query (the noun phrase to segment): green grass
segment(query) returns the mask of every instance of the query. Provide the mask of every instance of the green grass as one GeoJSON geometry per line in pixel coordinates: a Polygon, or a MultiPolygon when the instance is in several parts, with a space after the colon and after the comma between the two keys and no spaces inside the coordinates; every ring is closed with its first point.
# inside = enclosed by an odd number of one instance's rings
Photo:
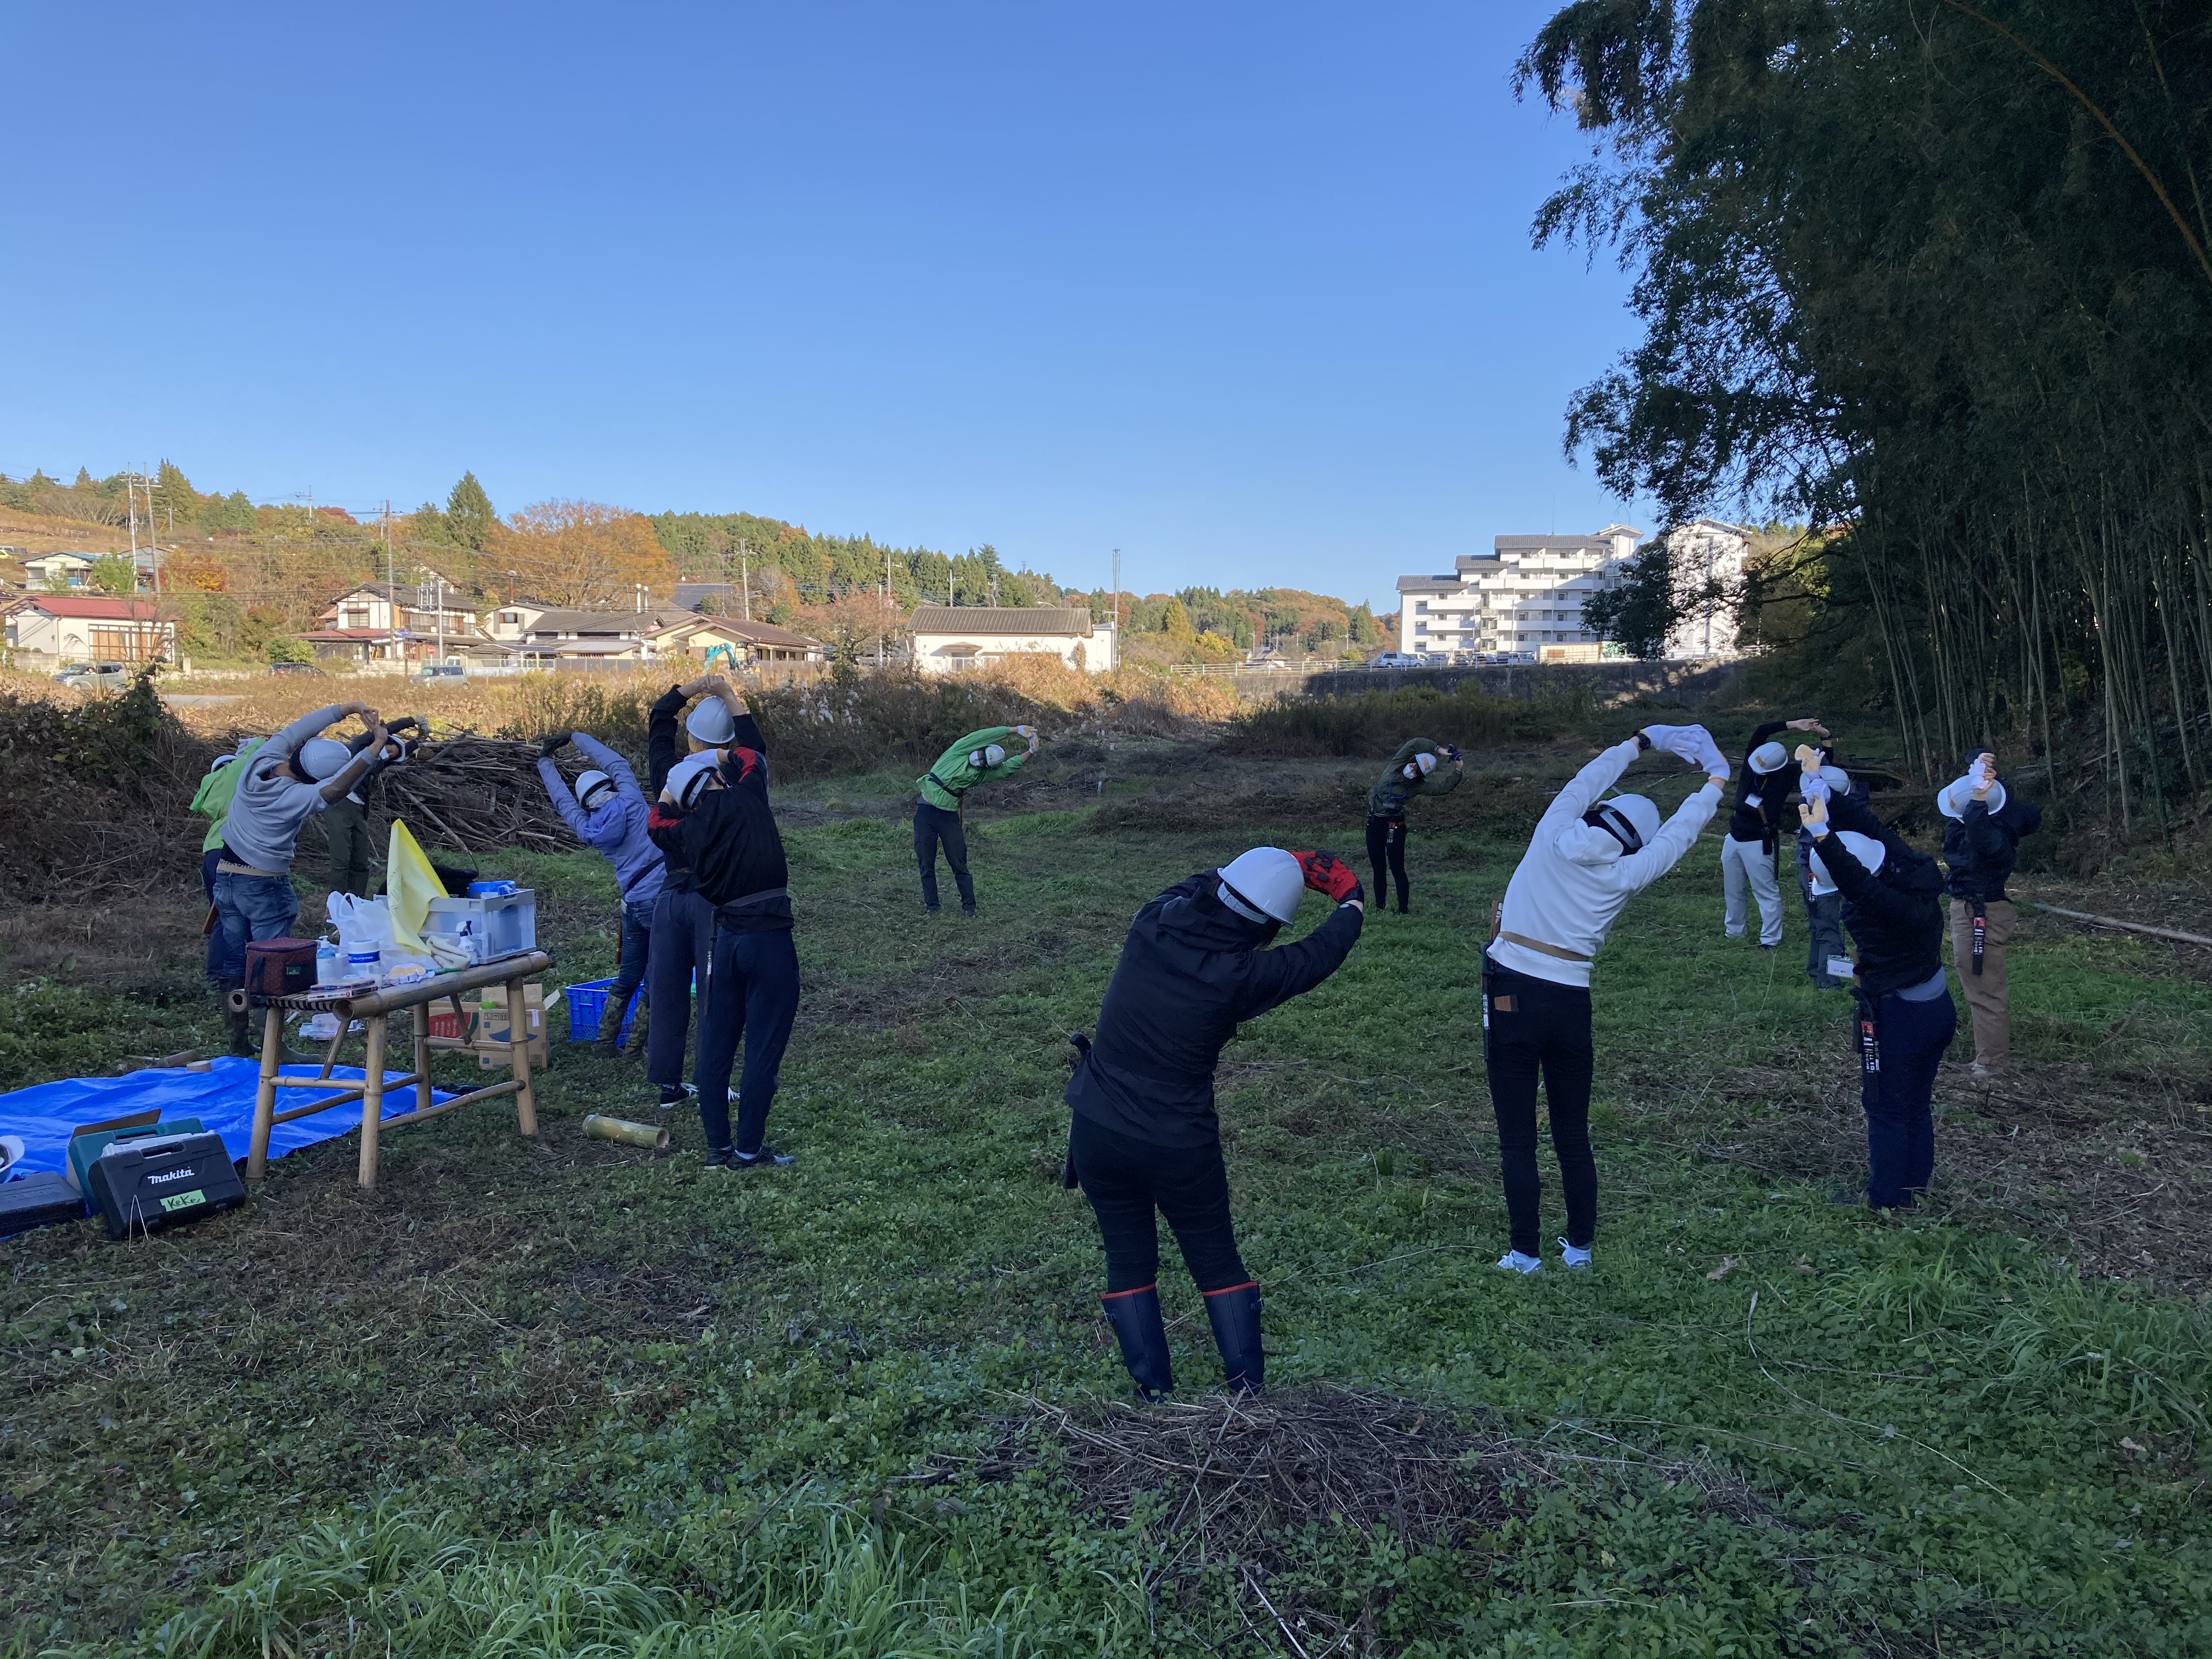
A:
{"type": "MultiPolygon", "coordinates": [[[[1358,823],[1223,825],[1215,834],[1092,833],[1084,814],[1042,813],[969,826],[983,916],[920,916],[904,824],[865,817],[789,834],[807,991],[773,1127],[798,1164],[736,1181],[697,1169],[696,1119],[669,1159],[580,1139],[586,1111],[650,1117],[635,1073],[562,1048],[544,1087],[542,1146],[520,1143],[498,1104],[389,1135],[383,1186],[357,1198],[345,1142],[284,1159],[248,1210],[129,1249],[58,1231],[9,1243],[0,1586],[21,1651],[640,1655],[1290,1651],[1218,1597],[1146,1602],[1160,1534],[1108,1525],[1043,1462],[1007,1480],[901,1478],[1000,1443],[1032,1397],[1077,1407],[1128,1391],[1095,1304],[1103,1267],[1086,1206],[1058,1186],[1066,1031],[1091,1022],[1129,914],[1158,888],[1261,839],[1355,846],[1358,823]]],[[[1318,992],[1249,1027],[1224,1057],[1223,1115],[1243,1248],[1264,1284],[1274,1384],[1356,1384],[1421,1398],[1554,1455],[1502,1525],[1425,1554],[1344,1524],[1290,1540],[1310,1596],[1366,1620],[1378,1650],[1444,1653],[2201,1653],[2212,1645],[2212,1558],[2194,1449],[2206,1433],[2203,1312],[2137,1285],[2083,1281],[2017,1231],[1872,1218],[1698,1150],[1716,1126],[1750,1116],[1787,1135],[1791,1107],[1719,1091],[1731,1068],[1849,1076],[1845,1001],[1804,984],[1795,913],[1780,961],[1721,939],[1716,842],[1630,908],[1598,970],[1601,1218],[1595,1272],[1507,1277],[1474,987],[1489,907],[1525,836],[1468,807],[1451,830],[1413,833],[1416,914],[1375,917],[1350,963],[1318,992]],[[1755,1503],[1714,1504],[1682,1467],[1740,1480],[1755,1503]]],[[[2131,944],[2069,940],[2014,953],[2025,1060],[2202,1065],[2212,996],[2131,944]]],[[[530,860],[568,981],[611,970],[604,875],[583,858],[530,860]]],[[[1185,1392],[1218,1376],[1196,1295],[1175,1267],[1162,1285],[1185,1392]]],[[[89,1061],[57,1034],[55,1063],[89,1061]]]]}

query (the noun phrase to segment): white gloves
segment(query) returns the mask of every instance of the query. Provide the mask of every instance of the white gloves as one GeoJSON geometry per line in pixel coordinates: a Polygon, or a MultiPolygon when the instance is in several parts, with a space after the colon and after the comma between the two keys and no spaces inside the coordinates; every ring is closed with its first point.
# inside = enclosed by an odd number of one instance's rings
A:
{"type": "Polygon", "coordinates": [[[1808,805],[1818,801],[1824,805],[1832,797],[1829,781],[1817,772],[1809,772],[1802,775],[1800,787],[1802,798],[1808,805]]]}
{"type": "Polygon", "coordinates": [[[1727,778],[1733,769],[1715,742],[1702,726],[1692,728],[1701,740],[1701,746],[1695,760],[1709,777],[1727,778]]]}
{"type": "Polygon", "coordinates": [[[1654,749],[1671,755],[1705,771],[1710,776],[1725,777],[1730,774],[1730,766],[1708,732],[1701,725],[1675,726],[1653,725],[1644,729],[1654,749]]]}
{"type": "Polygon", "coordinates": [[[1827,811],[1827,799],[1825,787],[1818,797],[1808,796],[1801,814],[1801,821],[1804,828],[1817,840],[1826,837],[1832,830],[1827,811]]]}

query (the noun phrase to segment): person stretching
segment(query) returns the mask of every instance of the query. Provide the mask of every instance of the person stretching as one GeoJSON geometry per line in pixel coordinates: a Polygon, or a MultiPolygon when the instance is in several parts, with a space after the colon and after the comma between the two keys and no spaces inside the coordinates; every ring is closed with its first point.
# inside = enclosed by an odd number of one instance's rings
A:
{"type": "MultiPolygon", "coordinates": [[[[1842,897],[1824,873],[1816,873],[1812,856],[1815,840],[1800,821],[1796,847],[1796,872],[1808,927],[1808,978],[1817,989],[1832,989],[1849,987],[1851,969],[1842,921],[1842,897]]],[[[1866,799],[1866,789],[1833,763],[1819,764],[1818,774],[1825,781],[1831,799],[1845,796],[1862,802],[1866,799]]],[[[1820,752],[1801,744],[1799,756],[1812,754],[1817,761],[1820,752]]]]}
{"type": "MultiPolygon", "coordinates": [[[[684,1054],[690,1030],[694,988],[706,985],[714,930],[713,907],[696,892],[681,836],[653,836],[664,856],[665,875],[648,927],[646,1059],[647,1081],[659,1090],[659,1104],[665,1109],[683,1102],[691,1091],[684,1079],[684,1054]]],[[[763,753],[766,745],[742,698],[720,675],[706,674],[672,688],[651,706],[648,720],[648,797],[659,801],[679,759],[679,715],[687,750],[693,755],[731,743],[763,753]],[[684,706],[695,697],[701,700],[684,716],[684,706]]]]}
{"type": "Polygon", "coordinates": [[[1264,1386],[1260,1285],[1249,1276],[1236,1244],[1216,1110],[1213,1073],[1221,1049],[1243,1022],[1318,986],[1344,962],[1362,931],[1364,897],[1353,870],[1329,854],[1261,848],[1183,880],[1145,904],[1132,922],[1098,1017],[1095,1042],[1075,1036],[1080,1057],[1064,1097],[1072,1111],[1069,1169],[1094,1209],[1106,1256],[1108,1285],[1101,1301],[1130,1376],[1149,1399],[1168,1394],[1174,1385],[1157,1285],[1158,1248],[1155,1212],[1165,1217],[1202,1298],[1231,1390],[1255,1393],[1264,1386]],[[1336,902],[1331,916],[1297,945],[1267,950],[1310,887],[1336,902]]]}
{"type": "Polygon", "coordinates": [[[1425,738],[1413,738],[1401,746],[1369,795],[1365,848],[1373,867],[1378,912],[1387,910],[1392,875],[1395,877],[1399,913],[1407,913],[1409,891],[1405,861],[1407,800],[1413,795],[1443,795],[1455,788],[1462,779],[1463,762],[1455,746],[1437,744],[1425,738]]]}
{"type": "Polygon", "coordinates": [[[1482,992],[1486,1071],[1498,1128],[1511,1246],[1497,1266],[1527,1274],[1540,1270],[1535,1102],[1540,1073],[1566,1212],[1567,1233],[1560,1241],[1565,1266],[1582,1268],[1590,1263],[1596,1216],[1596,1175],[1587,1123],[1594,1069],[1589,977],[1591,962],[1629,898],[1674,866],[1712,817],[1728,780],[1728,763],[1704,727],[1654,726],[1601,752],[1562,789],[1543,815],[1500,902],[1497,930],[1484,956],[1482,992]],[[1708,781],[1663,822],[1657,805],[1640,794],[1598,798],[1641,753],[1655,748],[1705,769],[1708,781]]]}
{"type": "MultiPolygon", "coordinates": [[[[322,708],[302,716],[269,738],[250,760],[236,763],[241,772],[224,823],[212,895],[224,941],[220,983],[227,992],[243,987],[247,944],[290,935],[300,910],[289,878],[299,834],[306,821],[352,789],[391,740],[374,710],[356,702],[322,708]],[[349,756],[346,744],[316,734],[349,716],[359,717],[371,740],[365,752],[349,756]]],[[[250,1053],[246,1012],[228,1010],[228,1035],[235,1052],[250,1053]]]]}
{"type": "Polygon", "coordinates": [[[1980,1081],[2007,1067],[2009,1061],[2009,1023],[2006,958],[2016,915],[2003,885],[2015,866],[2020,840],[2040,828],[2040,807],[2010,795],[1995,774],[1996,757],[1982,748],[1969,753],[1964,775],[1938,793],[1937,805],[1947,819],[1942,853],[1948,870],[1949,916],[1954,959],[1971,1012],[1975,1051],[1970,1074],[1980,1081]]]}
{"type": "MultiPolygon", "coordinates": [[[[766,1127],[798,1004],[799,989],[786,855],[769,802],[769,758],[760,748],[735,743],[726,748],[702,750],[672,769],[649,819],[653,838],[687,874],[693,891],[712,917],[708,968],[703,981],[695,1084],[710,1168],[740,1169],[789,1164],[793,1158],[764,1143],[766,1127]],[[729,1112],[729,1084],[740,1042],[744,1051],[734,1136],[729,1112]]],[[[739,726],[758,730],[748,715],[739,726]]]]}
{"type": "Polygon", "coordinates": [[[937,850],[940,845],[958,890],[963,915],[976,914],[975,891],[968,866],[963,817],[965,793],[978,784],[1012,775],[1036,753],[1039,738],[1034,726],[989,727],[970,733],[948,748],[917,783],[918,795],[914,820],[914,843],[926,914],[936,915],[940,906],[936,870],[937,850]],[[1004,743],[1016,735],[1027,739],[1027,750],[1010,755],[1004,743]]]}
{"type": "Polygon", "coordinates": [[[1856,994],[1863,1106],[1867,1118],[1869,1171],[1863,1200],[1876,1209],[1909,1208],[1927,1188],[1934,1169],[1931,1087],[1958,1023],[1941,960],[1942,877],[1933,859],[1911,849],[1860,802],[1829,797],[1826,787],[1808,769],[1802,817],[1814,842],[1814,862],[1844,896],[1844,921],[1857,948],[1856,994]]]}
{"type": "Polygon", "coordinates": [[[613,1057],[632,996],[642,983],[649,959],[653,916],[665,876],[665,858],[648,834],[650,807],[627,760],[584,732],[550,736],[542,741],[537,769],[555,809],[578,840],[605,855],[613,866],[622,907],[622,933],[617,973],[608,990],[595,1046],[601,1055],[613,1057]],[[593,763],[576,779],[573,794],[551,757],[571,743],[593,763]]]}
{"type": "Polygon", "coordinates": [[[203,928],[207,940],[205,973],[210,981],[222,985],[227,956],[225,938],[214,902],[214,886],[222,850],[226,818],[243,773],[235,763],[251,759],[262,745],[262,738],[243,739],[234,751],[216,757],[193,795],[189,809],[211,820],[203,841],[201,869],[204,893],[210,908],[203,928]]]}
{"type": "Polygon", "coordinates": [[[1759,918],[1759,945],[1762,951],[1778,949],[1783,935],[1783,908],[1778,875],[1778,844],[1790,785],[1795,781],[1789,750],[1774,737],[1784,730],[1809,732],[1826,740],[1829,734],[1816,719],[1765,722],[1753,731],[1737,784],[1735,804],[1721,848],[1724,891],[1724,934],[1730,939],[1744,938],[1747,927],[1747,889],[1756,904],[1759,918]]]}

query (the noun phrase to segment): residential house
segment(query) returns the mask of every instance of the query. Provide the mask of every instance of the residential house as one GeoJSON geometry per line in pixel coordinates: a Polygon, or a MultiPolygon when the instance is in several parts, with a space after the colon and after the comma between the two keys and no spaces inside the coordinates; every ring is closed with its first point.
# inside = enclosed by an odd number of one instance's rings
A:
{"type": "Polygon", "coordinates": [[[140,662],[175,659],[175,624],[158,618],[155,605],[146,600],[84,594],[31,594],[8,605],[4,613],[5,642],[19,665],[51,671],[75,662],[140,662]]]}
{"type": "Polygon", "coordinates": [[[422,584],[368,581],[337,595],[319,616],[316,627],[303,636],[320,658],[350,660],[362,665],[383,665],[402,669],[409,662],[436,660],[441,637],[447,657],[482,648],[485,639],[463,592],[434,580],[422,584]]]}
{"type": "Polygon", "coordinates": [[[1115,665],[1115,630],[1109,623],[1095,623],[1085,607],[997,607],[922,605],[911,617],[913,660],[923,673],[939,674],[983,668],[1012,655],[1052,654],[1070,666],[1094,672],[1110,672],[1115,665]]]}
{"type": "Polygon", "coordinates": [[[724,616],[707,617],[685,613],[681,619],[656,627],[645,640],[653,655],[665,659],[682,654],[700,664],[726,661],[740,667],[760,665],[819,663],[827,657],[823,641],[772,624],[724,616]]]}
{"type": "Polygon", "coordinates": [[[1547,647],[1587,647],[1587,651],[1555,652],[1555,659],[1595,659],[1601,642],[1583,623],[1581,607],[1588,596],[1619,586],[1625,564],[1642,539],[1642,532],[1615,523],[1592,535],[1499,535],[1488,554],[1458,556],[1454,573],[1400,577],[1399,650],[1409,653],[1472,652],[1543,658],[1547,647]]]}
{"type": "Polygon", "coordinates": [[[93,559],[75,553],[59,551],[25,556],[20,562],[31,591],[60,592],[82,589],[86,586],[93,559]]]}

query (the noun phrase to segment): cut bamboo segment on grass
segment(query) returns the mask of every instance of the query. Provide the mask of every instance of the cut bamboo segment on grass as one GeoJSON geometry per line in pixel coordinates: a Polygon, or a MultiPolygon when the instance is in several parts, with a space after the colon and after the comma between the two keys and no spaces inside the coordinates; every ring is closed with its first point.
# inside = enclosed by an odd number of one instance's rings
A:
{"type": "Polygon", "coordinates": [[[592,1114],[584,1117],[582,1127],[585,1133],[590,1137],[660,1152],[667,1151],[671,1143],[671,1133],[667,1127],[647,1125],[592,1114]]]}
{"type": "Polygon", "coordinates": [[[2097,926],[2198,946],[2212,946],[2212,938],[2063,908],[2037,901],[2021,899],[2021,902],[2033,908],[2097,926]]]}

